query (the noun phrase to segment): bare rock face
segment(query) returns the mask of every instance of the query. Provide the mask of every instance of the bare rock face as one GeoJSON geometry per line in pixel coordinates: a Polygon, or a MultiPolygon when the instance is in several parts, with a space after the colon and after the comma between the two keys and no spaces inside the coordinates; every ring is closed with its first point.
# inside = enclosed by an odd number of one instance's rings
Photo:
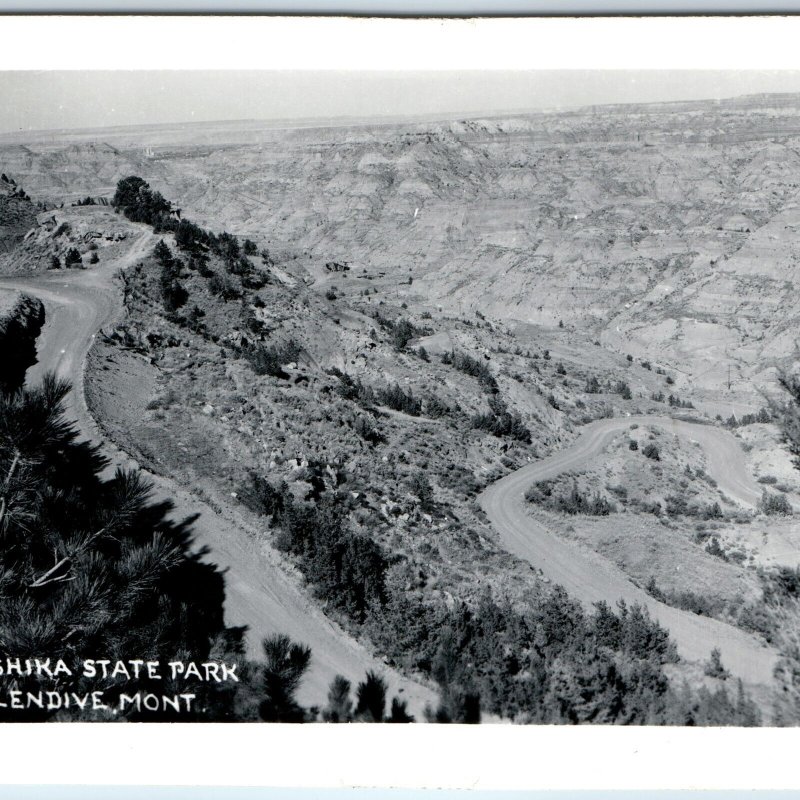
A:
{"type": "MultiPolygon", "coordinates": [[[[87,141],[0,147],[0,157],[39,199],[64,198],[66,174],[69,193],[111,196],[117,178],[136,173],[181,205],[186,217],[206,226],[253,238],[311,283],[325,280],[363,291],[378,288],[458,314],[476,310],[488,316],[548,327],[563,324],[581,330],[610,349],[662,364],[709,391],[743,391],[755,403],[781,361],[791,356],[795,345],[800,214],[796,192],[800,181],[800,95],[746,97],[728,101],[594,107],[571,112],[516,115],[490,119],[286,130],[201,126],[171,131],[121,131],[111,145],[87,141]]],[[[100,229],[93,218],[83,235],[100,229]]]]}
{"type": "Polygon", "coordinates": [[[0,392],[4,393],[16,390],[23,384],[27,369],[36,362],[36,341],[44,323],[45,311],[42,302],[28,295],[0,293],[0,392]]]}

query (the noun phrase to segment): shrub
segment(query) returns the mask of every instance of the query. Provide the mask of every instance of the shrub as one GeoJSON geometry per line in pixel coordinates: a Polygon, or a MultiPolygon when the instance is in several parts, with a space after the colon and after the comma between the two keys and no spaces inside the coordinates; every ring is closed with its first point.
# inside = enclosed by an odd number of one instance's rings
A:
{"type": "Polygon", "coordinates": [[[485,430],[498,437],[507,437],[528,444],[532,441],[531,434],[519,414],[510,411],[503,401],[498,397],[490,396],[488,401],[490,408],[490,414],[477,414],[472,417],[471,424],[473,428],[485,430]]]}
{"type": "Polygon", "coordinates": [[[375,394],[376,398],[380,403],[398,411],[414,416],[419,416],[422,411],[422,404],[420,400],[414,397],[411,391],[406,392],[397,384],[393,384],[379,390],[375,394]]]}
{"type": "Polygon", "coordinates": [[[450,414],[451,410],[447,404],[435,395],[429,395],[425,401],[425,412],[427,416],[433,419],[441,418],[450,414]]]}
{"type": "Polygon", "coordinates": [[[660,459],[660,452],[658,446],[654,443],[650,442],[642,450],[642,454],[646,457],[652,460],[659,461],[660,459]]]}
{"type": "Polygon", "coordinates": [[[378,313],[375,317],[376,320],[384,330],[388,331],[392,345],[398,350],[404,350],[410,340],[422,333],[415,326],[406,319],[402,318],[396,322],[391,321],[378,313]]]}
{"type": "Polygon", "coordinates": [[[628,384],[623,381],[618,381],[614,387],[614,393],[621,395],[623,399],[628,400],[632,398],[631,390],[628,384]]]}
{"type": "Polygon", "coordinates": [[[267,375],[280,378],[287,378],[286,374],[282,367],[286,364],[297,361],[302,349],[298,343],[291,338],[282,343],[270,346],[260,343],[253,345],[248,345],[243,351],[243,355],[249,362],[255,373],[259,375],[267,375]]]}
{"type": "Polygon", "coordinates": [[[230,278],[215,272],[210,275],[208,283],[209,290],[212,294],[220,296],[225,302],[242,297],[242,292],[230,278]]]}
{"type": "Polygon", "coordinates": [[[116,207],[121,209],[127,218],[135,222],[143,222],[151,225],[157,230],[173,230],[178,224],[170,219],[171,206],[161,194],[151,189],[146,181],[136,176],[130,176],[119,181],[112,203],[116,207]]]}
{"type": "Polygon", "coordinates": [[[385,579],[388,562],[380,546],[370,539],[347,529],[344,503],[346,499],[339,495],[323,494],[316,504],[298,502],[287,492],[283,497],[283,508],[273,516],[273,521],[280,529],[282,535],[276,538],[276,545],[297,557],[301,568],[317,594],[333,607],[342,610],[358,622],[363,622],[370,606],[384,604],[386,597],[385,579]]]}
{"type": "Polygon", "coordinates": [[[370,417],[364,415],[360,415],[355,418],[353,425],[353,430],[363,439],[371,444],[375,445],[381,443],[384,439],[382,435],[376,427],[370,417]]]}
{"type": "Polygon", "coordinates": [[[601,392],[601,387],[598,379],[596,376],[592,376],[587,379],[585,386],[585,392],[591,394],[597,394],[601,392]]]}
{"type": "Polygon", "coordinates": [[[791,505],[785,494],[776,494],[768,492],[764,488],[759,506],[760,510],[765,514],[770,515],[789,515],[793,514],[791,505]]]}
{"type": "Polygon", "coordinates": [[[596,516],[606,516],[616,511],[616,507],[609,501],[598,493],[591,496],[587,496],[580,493],[575,482],[569,492],[555,493],[554,481],[544,481],[535,484],[526,492],[525,497],[528,501],[544,507],[552,511],[573,515],[582,514],[596,516]]]}
{"type": "Polygon", "coordinates": [[[723,666],[721,660],[721,651],[717,648],[713,648],[709,660],[705,666],[704,673],[707,676],[719,679],[725,679],[731,675],[723,666]]]}
{"type": "Polygon", "coordinates": [[[284,508],[284,501],[288,494],[288,488],[284,482],[277,489],[265,478],[251,471],[245,484],[238,489],[237,496],[240,502],[252,511],[262,516],[271,517],[281,514],[284,508]]]}
{"type": "Polygon", "coordinates": [[[186,304],[189,296],[187,290],[177,281],[174,280],[162,285],[162,298],[165,310],[168,312],[174,312],[186,304]]]}
{"type": "Polygon", "coordinates": [[[487,391],[493,394],[498,393],[498,387],[495,379],[486,363],[467,354],[455,350],[450,353],[444,353],[442,357],[443,363],[450,364],[457,370],[469,375],[476,377],[483,388],[487,391]]]}
{"type": "Polygon", "coordinates": [[[82,258],[80,252],[75,248],[70,248],[65,255],[65,267],[70,268],[82,265],[82,258]]]}

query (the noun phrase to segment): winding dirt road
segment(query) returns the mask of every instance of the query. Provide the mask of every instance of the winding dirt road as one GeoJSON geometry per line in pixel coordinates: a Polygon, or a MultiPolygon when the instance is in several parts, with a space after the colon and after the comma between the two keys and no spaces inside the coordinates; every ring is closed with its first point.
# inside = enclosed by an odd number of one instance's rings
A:
{"type": "MultiPolygon", "coordinates": [[[[506,549],[540,569],[548,577],[586,605],[603,600],[612,605],[621,598],[647,607],[652,616],[670,631],[683,658],[703,662],[714,646],[720,649],[725,666],[749,684],[770,684],[777,653],[735,627],[670,607],[651,598],[612,563],[557,537],[527,514],[524,493],[532,483],[587,466],[614,437],[632,425],[657,425],[681,438],[697,441],[707,454],[708,471],[724,492],[746,506],[754,506],[760,498],[759,488],[748,471],[739,444],[731,434],[718,428],[658,417],[631,417],[601,420],[587,426],[573,444],[550,457],[524,467],[487,488],[479,500],[506,549]]],[[[250,653],[258,657],[261,637],[278,630],[312,647],[313,664],[299,694],[304,703],[324,704],[330,679],[339,672],[356,683],[370,667],[384,674],[391,690],[407,700],[411,711],[420,717],[424,706],[436,702],[433,692],[377,662],[366,650],[319,611],[292,577],[270,558],[236,510],[228,508],[218,512],[168,478],[150,474],[158,497],[172,498],[177,518],[200,514],[195,525],[196,545],[210,548],[210,559],[226,570],[226,620],[229,625],[248,625],[250,653]]],[[[104,437],[86,406],[82,383],[86,356],[96,333],[120,317],[122,310],[114,273],[141,260],[155,244],[150,231],[140,228],[125,257],[84,272],[50,272],[35,277],[0,279],[0,289],[20,290],[40,297],[46,306],[47,322],[39,341],[38,362],[28,373],[28,382],[37,382],[45,370],[52,370],[74,382],[68,409],[85,437],[101,442],[104,437]]],[[[105,439],[103,446],[113,465],[136,465],[127,455],[105,439]]]]}
{"type": "MultiPolygon", "coordinates": [[[[386,679],[391,694],[406,700],[410,711],[421,720],[425,705],[436,705],[436,695],[430,689],[407,679],[372,657],[364,648],[317,609],[295,579],[285,573],[247,525],[231,507],[218,512],[168,478],[144,472],[154,484],[156,498],[171,499],[176,507],[172,515],[176,519],[199,515],[193,527],[196,545],[210,548],[208,559],[226,571],[225,615],[227,624],[248,626],[248,649],[251,656],[258,657],[263,636],[279,631],[312,648],[312,665],[297,695],[305,704],[325,705],[329,682],[338,673],[357,683],[368,669],[374,669],[386,679]]],[[[27,372],[27,382],[36,383],[47,370],[71,380],[75,390],[69,395],[68,412],[85,438],[103,442],[103,451],[111,460],[111,468],[138,466],[129,456],[107,440],[88,410],[82,386],[86,357],[97,331],[114,323],[122,314],[120,293],[114,279],[116,272],[140,261],[155,245],[155,236],[142,226],[135,226],[136,236],[124,257],[87,271],[50,272],[33,277],[0,279],[0,288],[20,291],[39,297],[46,306],[46,323],[38,342],[38,363],[27,372]]]]}
{"type": "Polygon", "coordinates": [[[720,648],[723,663],[733,674],[749,684],[768,684],[772,682],[777,652],[741,630],[730,625],[674,608],[655,600],[631,582],[625,573],[605,558],[585,551],[555,535],[528,514],[524,494],[533,483],[555,477],[563,472],[587,468],[613,439],[632,425],[655,425],[681,438],[698,442],[705,452],[709,472],[723,492],[746,506],[754,506],[760,498],[760,489],[748,471],[739,443],[731,434],[716,427],[654,416],[632,417],[599,420],[586,426],[573,444],[549,457],[523,467],[488,487],[480,496],[479,502],[500,536],[502,545],[509,551],[538,568],[552,581],[563,586],[569,594],[587,605],[604,600],[612,606],[620,599],[647,607],[652,617],[669,630],[682,657],[691,661],[707,661],[712,647],[720,648]]]}

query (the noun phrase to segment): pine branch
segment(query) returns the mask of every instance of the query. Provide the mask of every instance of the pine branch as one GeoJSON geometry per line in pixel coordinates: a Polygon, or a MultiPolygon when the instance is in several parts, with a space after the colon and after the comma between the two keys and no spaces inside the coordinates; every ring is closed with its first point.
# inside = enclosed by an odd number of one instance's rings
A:
{"type": "Polygon", "coordinates": [[[41,575],[29,584],[29,588],[39,588],[52,583],[65,582],[75,580],[76,576],[70,574],[72,565],[71,557],[66,556],[58,561],[46,572],[41,575]],[[66,565],[68,570],[60,575],[56,574],[66,565]]]}
{"type": "Polygon", "coordinates": [[[0,500],[0,530],[2,530],[7,509],[7,497],[10,484],[19,463],[20,457],[20,451],[15,448],[12,462],[4,483],[3,492],[3,496],[0,500]]]}

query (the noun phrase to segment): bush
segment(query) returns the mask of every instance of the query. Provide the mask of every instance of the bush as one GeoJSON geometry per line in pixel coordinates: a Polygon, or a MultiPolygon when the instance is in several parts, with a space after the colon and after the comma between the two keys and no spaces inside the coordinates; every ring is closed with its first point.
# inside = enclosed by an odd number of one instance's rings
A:
{"type": "Polygon", "coordinates": [[[151,189],[146,181],[136,176],[130,176],[119,181],[112,203],[116,207],[121,209],[127,218],[135,222],[143,222],[151,225],[157,230],[173,230],[178,224],[170,218],[171,207],[168,201],[159,193],[151,189]]]}
{"type": "Polygon", "coordinates": [[[412,416],[419,416],[422,412],[422,404],[420,400],[414,396],[410,389],[407,393],[398,384],[394,384],[386,387],[375,392],[376,401],[394,410],[403,412],[412,416]]]}
{"type": "Polygon", "coordinates": [[[235,283],[227,276],[215,272],[211,274],[208,283],[209,291],[213,294],[221,297],[225,302],[240,298],[242,293],[235,283]]]}
{"type": "Polygon", "coordinates": [[[596,376],[592,376],[586,381],[585,388],[585,392],[591,394],[597,394],[601,392],[601,387],[598,379],[596,376]]]}
{"type": "Polygon", "coordinates": [[[775,494],[767,492],[765,488],[763,491],[759,507],[762,512],[767,515],[791,515],[793,512],[791,505],[785,494],[775,494]]]}
{"type": "Polygon", "coordinates": [[[614,393],[621,395],[622,399],[628,400],[632,399],[632,395],[631,390],[628,384],[623,381],[618,381],[614,387],[614,393]]]}
{"type": "Polygon", "coordinates": [[[298,502],[287,491],[282,497],[282,508],[273,514],[273,520],[282,533],[276,540],[277,546],[297,557],[301,568],[317,594],[332,607],[341,610],[358,622],[364,621],[371,605],[382,605],[386,598],[385,578],[388,562],[380,546],[366,537],[347,530],[344,496],[323,494],[316,504],[298,502]]]}
{"type": "Polygon", "coordinates": [[[705,666],[704,673],[707,676],[719,679],[725,679],[730,677],[730,673],[723,667],[721,660],[721,651],[717,648],[713,648],[709,660],[705,666]]]}
{"type": "Polygon", "coordinates": [[[422,333],[411,323],[406,319],[402,318],[394,322],[382,316],[378,313],[375,317],[376,320],[383,329],[388,331],[392,345],[398,350],[403,351],[412,339],[422,333]]]}
{"type": "Polygon", "coordinates": [[[300,345],[291,338],[284,343],[268,346],[260,343],[253,345],[249,345],[243,350],[243,354],[256,374],[282,378],[288,377],[282,367],[286,364],[297,361],[302,351],[300,345]]]}
{"type": "Polygon", "coordinates": [[[65,265],[67,269],[82,265],[82,258],[80,252],[75,248],[70,248],[65,255],[65,265]]]}
{"type": "Polygon", "coordinates": [[[437,419],[447,416],[453,412],[447,404],[435,395],[429,395],[425,401],[425,412],[427,416],[433,419],[437,419]]]}
{"type": "Polygon", "coordinates": [[[481,361],[467,354],[456,351],[442,354],[442,362],[451,365],[457,370],[469,375],[476,377],[483,388],[487,391],[493,394],[498,393],[498,387],[495,379],[485,361],[481,361]]]}
{"type": "Polygon", "coordinates": [[[660,461],[660,452],[658,446],[654,443],[650,442],[642,450],[642,454],[646,457],[652,460],[660,461]]]}
{"type": "Polygon", "coordinates": [[[375,445],[384,441],[384,437],[375,426],[373,421],[368,416],[360,415],[355,418],[353,425],[353,430],[363,439],[369,443],[375,445]]]}
{"type": "Polygon", "coordinates": [[[528,444],[532,441],[531,433],[525,425],[520,415],[510,411],[503,401],[498,397],[490,396],[488,401],[490,408],[490,414],[477,414],[472,417],[471,424],[473,428],[485,430],[498,437],[507,437],[528,444]]]}
{"type": "Polygon", "coordinates": [[[552,511],[573,515],[581,514],[596,516],[606,516],[616,511],[616,507],[609,501],[598,493],[588,496],[581,494],[574,481],[570,491],[563,493],[555,493],[554,481],[544,481],[535,484],[526,492],[525,497],[528,501],[544,507],[552,511]]]}

